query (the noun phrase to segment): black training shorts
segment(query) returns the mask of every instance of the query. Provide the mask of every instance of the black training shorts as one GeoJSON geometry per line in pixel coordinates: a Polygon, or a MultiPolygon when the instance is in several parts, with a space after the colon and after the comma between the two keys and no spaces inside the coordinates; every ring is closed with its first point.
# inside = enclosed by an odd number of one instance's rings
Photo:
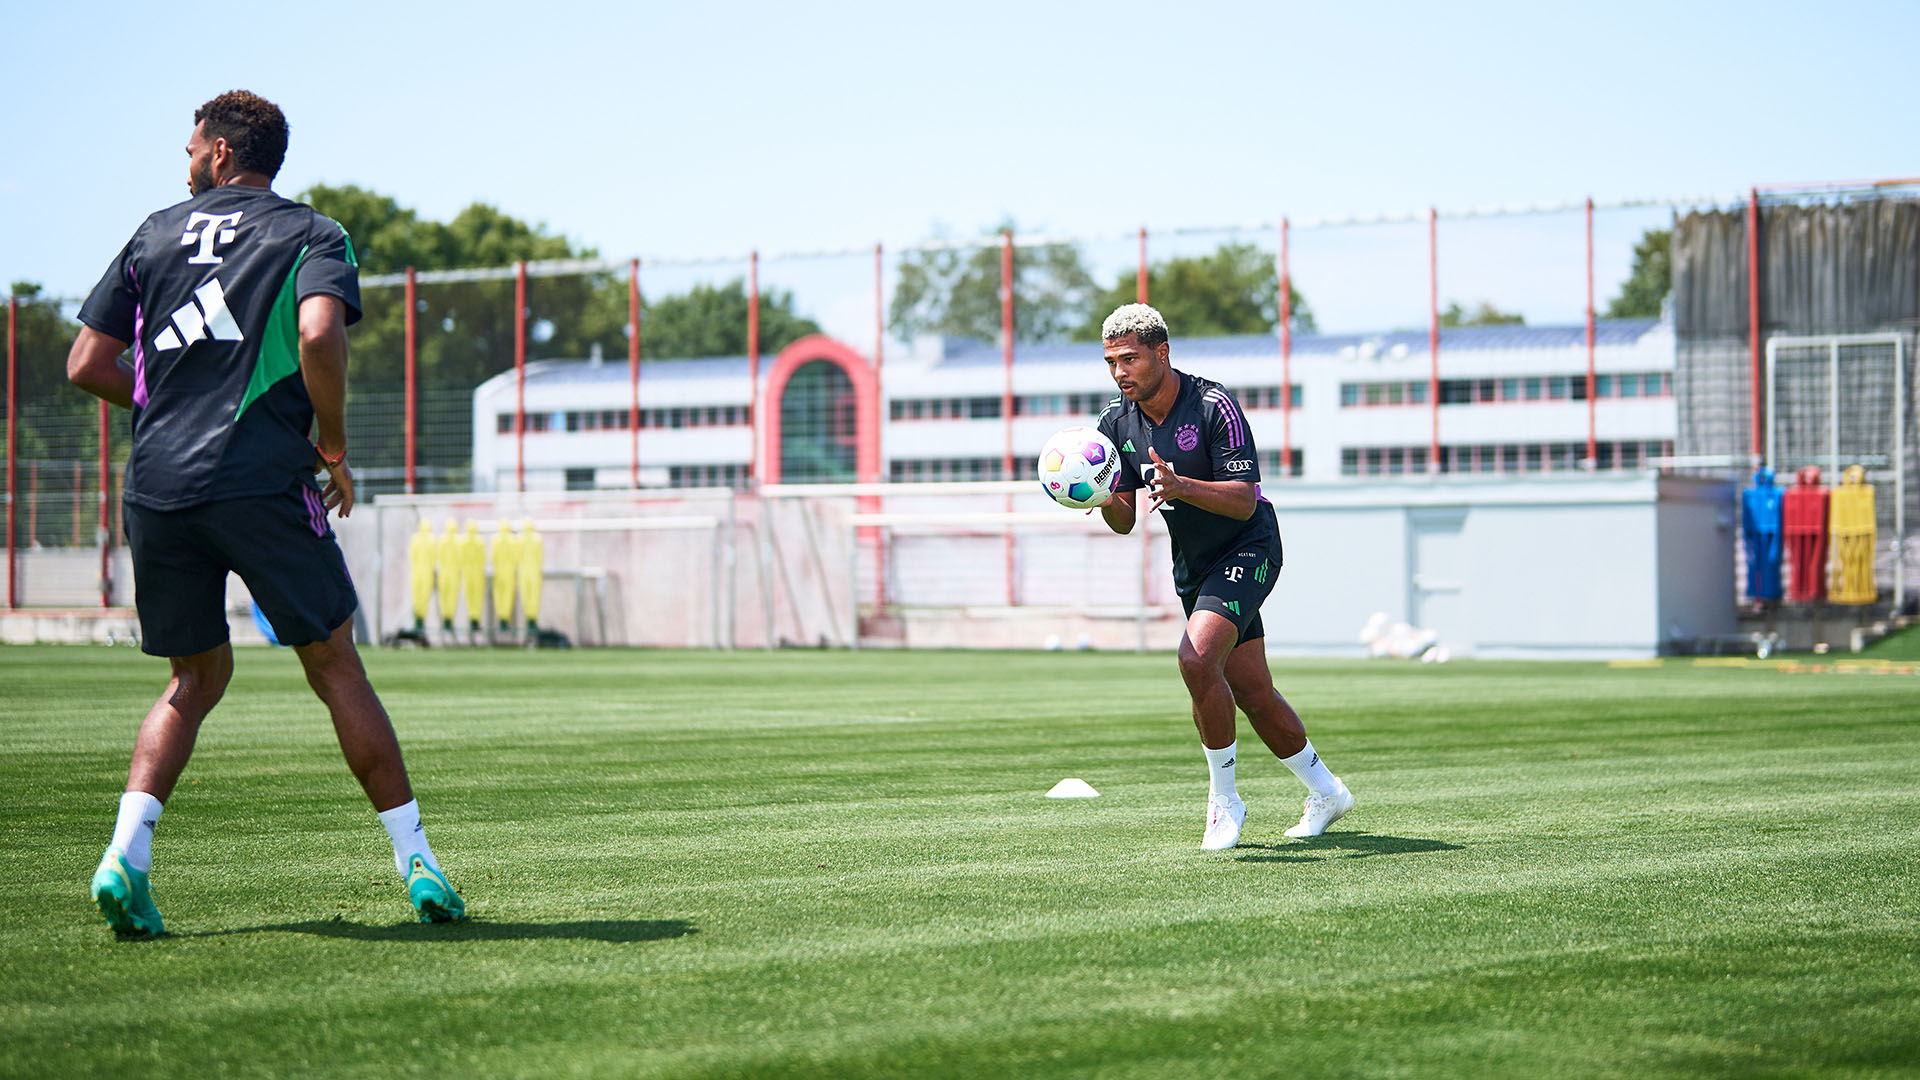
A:
{"type": "Polygon", "coordinates": [[[144,653],[177,658],[214,649],[230,638],[224,609],[226,574],[238,573],[283,645],[300,646],[325,640],[354,613],[358,600],[317,489],[298,481],[280,494],[217,501],[166,512],[125,502],[122,509],[132,562],[144,653]]]}
{"type": "Polygon", "coordinates": [[[1196,610],[1213,611],[1232,621],[1238,630],[1240,643],[1265,637],[1259,610],[1272,589],[1282,564],[1281,544],[1277,537],[1270,542],[1236,547],[1209,569],[1196,590],[1181,595],[1183,607],[1189,619],[1196,610]]]}

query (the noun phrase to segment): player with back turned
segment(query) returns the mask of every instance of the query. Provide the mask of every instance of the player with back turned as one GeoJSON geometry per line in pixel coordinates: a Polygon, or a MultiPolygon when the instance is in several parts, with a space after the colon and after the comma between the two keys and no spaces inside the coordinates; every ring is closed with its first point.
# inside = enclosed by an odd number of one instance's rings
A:
{"type": "Polygon", "coordinates": [[[1174,582],[1188,619],[1177,657],[1209,768],[1210,787],[1202,849],[1227,849],[1236,846],[1247,811],[1235,788],[1236,705],[1269,749],[1308,787],[1302,818],[1285,832],[1288,837],[1315,837],[1354,807],[1353,796],[1319,759],[1297,714],[1274,687],[1265,653],[1260,609],[1283,563],[1274,508],[1260,495],[1258,457],[1243,415],[1231,392],[1218,384],[1171,368],[1168,324],[1157,310],[1143,303],[1118,307],[1103,323],[1105,359],[1121,394],[1102,412],[1098,429],[1117,446],[1121,463],[1113,496],[1099,508],[1108,526],[1118,533],[1130,533],[1138,513],[1135,492],[1144,486],[1149,492],[1146,514],[1160,509],[1172,542],[1174,582]]]}
{"type": "Polygon", "coordinates": [[[346,325],[360,316],[356,263],[341,225],[270,190],[287,148],[287,124],[278,106],[246,91],[233,91],[202,105],[187,145],[191,199],[150,215],[115,259],[80,311],[81,329],[67,360],[72,383],[132,413],[132,441],[124,487],[124,513],[144,652],[170,659],[171,681],[140,727],[114,832],[90,888],[109,925],[124,935],[164,932],[149,886],[153,829],[193,749],[202,722],[227,688],[234,664],[223,607],[227,574],[240,575],[282,644],[291,646],[329,713],[345,758],[389,833],[397,866],[421,921],[458,920],[465,907],[438,867],[427,842],[394,731],[361,666],[350,631],[357,598],[327,515],[353,508],[353,479],[345,460],[346,325]],[[313,480],[318,470],[329,475],[324,491],[313,480]],[[131,346],[132,366],[118,359],[131,346]]]}

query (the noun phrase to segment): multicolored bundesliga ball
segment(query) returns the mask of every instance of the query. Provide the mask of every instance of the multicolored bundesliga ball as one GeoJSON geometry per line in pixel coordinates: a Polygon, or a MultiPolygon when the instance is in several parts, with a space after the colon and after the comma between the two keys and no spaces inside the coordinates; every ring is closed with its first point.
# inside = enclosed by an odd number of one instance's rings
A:
{"type": "Polygon", "coordinates": [[[1043,488],[1049,496],[1062,505],[1078,510],[1104,505],[1112,495],[1118,468],[1118,453],[1112,442],[1095,428],[1077,426],[1062,430],[1048,440],[1038,458],[1038,474],[1043,488]]]}

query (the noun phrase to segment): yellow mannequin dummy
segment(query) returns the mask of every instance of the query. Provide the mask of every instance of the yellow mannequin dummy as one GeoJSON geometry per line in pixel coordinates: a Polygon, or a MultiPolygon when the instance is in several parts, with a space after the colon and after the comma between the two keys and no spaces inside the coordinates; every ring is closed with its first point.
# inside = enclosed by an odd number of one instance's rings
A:
{"type": "Polygon", "coordinates": [[[459,540],[456,523],[451,519],[446,519],[436,552],[437,589],[443,629],[453,631],[462,573],[462,567],[459,555],[459,540]]]}
{"type": "Polygon", "coordinates": [[[415,631],[422,631],[433,593],[436,549],[438,543],[429,521],[422,519],[417,530],[409,540],[409,580],[415,631]]]}
{"type": "Polygon", "coordinates": [[[485,600],[487,549],[479,534],[476,523],[469,519],[458,543],[458,555],[470,632],[476,632],[480,629],[482,612],[485,600]]]}
{"type": "Polygon", "coordinates": [[[511,631],[516,576],[520,558],[520,540],[512,531],[510,523],[503,521],[499,523],[499,531],[492,547],[493,585],[493,600],[499,628],[504,631],[511,631]]]}
{"type": "Polygon", "coordinates": [[[520,557],[518,574],[522,613],[527,623],[530,632],[536,629],[540,613],[544,544],[540,534],[536,532],[533,519],[523,519],[520,541],[520,557]]]}

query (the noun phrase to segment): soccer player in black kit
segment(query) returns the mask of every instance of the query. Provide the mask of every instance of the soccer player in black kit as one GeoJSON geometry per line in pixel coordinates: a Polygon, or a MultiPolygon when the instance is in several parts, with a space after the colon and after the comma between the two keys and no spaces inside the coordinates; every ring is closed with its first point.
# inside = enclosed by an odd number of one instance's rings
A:
{"type": "Polygon", "coordinates": [[[1354,807],[1353,795],[1320,761],[1297,714],[1274,688],[1265,654],[1260,609],[1283,563],[1274,508],[1260,495],[1258,457],[1243,415],[1231,392],[1218,384],[1171,368],[1168,324],[1157,310],[1143,303],[1118,307],[1103,323],[1105,359],[1121,394],[1102,412],[1098,429],[1116,445],[1121,463],[1112,498],[1100,508],[1107,525],[1117,533],[1130,533],[1137,518],[1136,490],[1150,491],[1146,513],[1161,510],[1171,538],[1174,582],[1188,618],[1177,658],[1210,770],[1210,787],[1202,849],[1217,850],[1236,846],[1247,811],[1235,788],[1236,705],[1269,749],[1308,787],[1303,816],[1285,835],[1296,838],[1316,836],[1354,807]]]}
{"type": "MultiPolygon", "coordinates": [[[[134,936],[165,932],[149,886],[152,837],[162,810],[192,752],[201,723],[223,695],[234,668],[224,608],[226,577],[238,573],[283,644],[293,647],[312,688],[327,706],[342,750],[393,842],[395,864],[421,922],[463,918],[465,904],[447,881],[428,846],[394,731],[361,666],[350,631],[357,598],[327,516],[333,508],[346,517],[354,505],[344,426],[348,323],[360,316],[356,260],[344,228],[310,207],[278,196],[269,187],[287,152],[288,128],[279,107],[247,91],[232,91],[202,105],[187,144],[190,198],[146,218],[80,309],[81,329],[68,358],[68,379],[91,394],[133,412],[123,511],[134,575],[143,651],[170,659],[171,680],[140,726],[113,836],[90,886],[93,898],[114,931],[134,936]],[[118,359],[131,347],[132,366],[118,359]]],[[[265,870],[242,866],[228,872],[237,881],[265,870]]]]}

